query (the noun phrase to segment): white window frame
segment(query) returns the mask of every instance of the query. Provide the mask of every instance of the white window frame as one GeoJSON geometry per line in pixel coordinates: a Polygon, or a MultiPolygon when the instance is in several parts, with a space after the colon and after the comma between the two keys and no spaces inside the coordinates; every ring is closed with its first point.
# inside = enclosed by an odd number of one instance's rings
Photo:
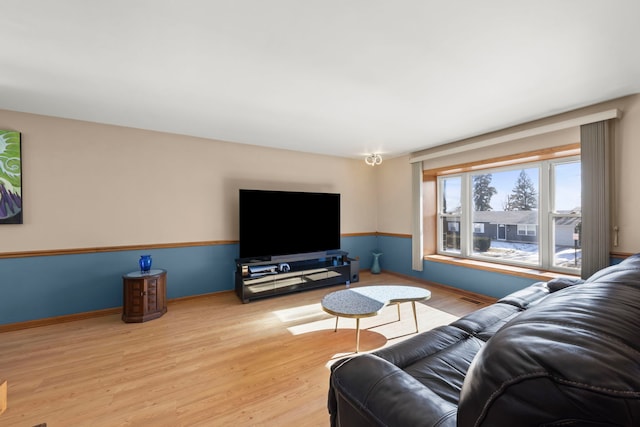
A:
{"type": "Polygon", "coordinates": [[[454,256],[510,265],[535,267],[551,271],[565,272],[575,274],[577,269],[559,267],[554,265],[554,255],[555,241],[553,226],[555,218],[570,216],[556,212],[553,205],[555,198],[555,183],[553,179],[553,165],[572,162],[580,162],[580,156],[562,158],[523,163],[501,168],[475,168],[469,171],[460,173],[438,175],[437,180],[437,235],[436,250],[438,254],[454,256]],[[517,233],[522,236],[536,236],[538,240],[539,262],[536,264],[519,262],[512,260],[490,258],[474,255],[472,242],[474,229],[472,210],[472,181],[471,177],[480,171],[484,173],[496,173],[501,171],[528,168],[539,168],[538,199],[538,225],[532,224],[525,224],[526,234],[517,233]],[[461,213],[455,215],[442,213],[443,188],[442,179],[460,177],[462,181],[461,189],[461,200],[462,206],[461,213]],[[442,229],[443,218],[457,217],[460,221],[460,252],[444,250],[442,229]]]}

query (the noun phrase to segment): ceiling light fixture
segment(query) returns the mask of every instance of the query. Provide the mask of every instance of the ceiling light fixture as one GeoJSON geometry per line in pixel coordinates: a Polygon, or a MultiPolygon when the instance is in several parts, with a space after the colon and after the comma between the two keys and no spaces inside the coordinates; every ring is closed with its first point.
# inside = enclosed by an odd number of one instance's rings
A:
{"type": "Polygon", "coordinates": [[[373,166],[378,165],[382,163],[382,157],[378,154],[373,153],[365,158],[365,163],[368,165],[373,166]]]}

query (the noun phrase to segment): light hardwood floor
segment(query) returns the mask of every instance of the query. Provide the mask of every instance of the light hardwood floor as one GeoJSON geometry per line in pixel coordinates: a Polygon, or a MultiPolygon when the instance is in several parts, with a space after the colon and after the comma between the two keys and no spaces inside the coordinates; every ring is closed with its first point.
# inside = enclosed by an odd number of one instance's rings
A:
{"type": "MultiPolygon", "coordinates": [[[[8,380],[8,408],[0,417],[0,426],[28,427],[47,422],[47,427],[98,426],[328,426],[329,419],[326,407],[330,365],[338,359],[352,355],[355,348],[355,320],[340,318],[338,331],[334,332],[335,319],[322,311],[319,302],[325,294],[342,289],[341,285],[242,304],[232,291],[197,298],[170,302],[167,313],[161,318],[140,324],[124,324],[118,314],[16,331],[0,333],[0,378],[8,380]]],[[[409,284],[429,288],[433,298],[417,305],[420,331],[444,324],[490,303],[492,299],[482,298],[384,273],[377,275],[363,272],[357,286],[377,284],[409,284]]],[[[397,321],[396,307],[386,307],[378,316],[361,320],[361,352],[369,352],[413,336],[413,317],[410,304],[401,304],[401,320],[397,321]]]]}

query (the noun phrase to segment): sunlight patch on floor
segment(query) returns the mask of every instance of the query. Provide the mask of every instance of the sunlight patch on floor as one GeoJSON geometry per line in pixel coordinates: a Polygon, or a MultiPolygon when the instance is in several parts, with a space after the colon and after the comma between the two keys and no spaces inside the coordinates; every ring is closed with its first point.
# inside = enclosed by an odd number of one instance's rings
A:
{"type": "Polygon", "coordinates": [[[273,311],[273,315],[274,314],[284,323],[292,322],[296,321],[300,321],[317,317],[318,315],[325,314],[321,307],[320,303],[316,303],[312,304],[301,306],[280,310],[273,311]]]}
{"type": "MultiPolygon", "coordinates": [[[[356,319],[339,317],[337,329],[335,333],[336,317],[324,312],[320,303],[315,303],[278,310],[271,312],[283,325],[291,336],[295,336],[297,340],[308,340],[308,347],[319,346],[316,351],[323,352],[329,351],[325,365],[327,369],[342,359],[366,353],[370,353],[416,336],[415,323],[411,303],[400,303],[400,321],[398,317],[398,307],[394,304],[384,307],[377,316],[369,317],[360,319],[360,352],[356,353],[356,319]]],[[[439,326],[449,324],[460,317],[442,310],[434,308],[424,303],[416,303],[419,333],[425,332],[439,326]]]]}
{"type": "MultiPolygon", "coordinates": [[[[299,335],[312,332],[316,332],[324,330],[333,330],[335,327],[335,317],[329,317],[329,318],[322,320],[311,322],[301,324],[288,327],[287,330],[293,335],[299,335]]],[[[353,321],[353,328],[355,328],[355,321],[353,321]]],[[[330,315],[325,314],[326,317],[330,315]]]]}
{"type": "MultiPolygon", "coordinates": [[[[293,335],[298,335],[326,330],[334,330],[336,323],[336,317],[329,315],[323,311],[320,304],[312,304],[277,311],[273,313],[284,323],[296,323],[286,328],[293,335]]],[[[379,315],[361,319],[360,326],[362,330],[373,329],[391,339],[398,338],[398,325],[400,321],[402,331],[406,329],[407,333],[415,331],[415,327],[410,303],[400,304],[401,312],[401,321],[397,317],[397,309],[395,305],[391,305],[382,309],[379,315]]],[[[424,304],[416,304],[419,330],[423,332],[455,321],[459,317],[437,309],[424,304]]],[[[338,329],[356,329],[356,319],[340,317],[338,321],[338,329]]]]}

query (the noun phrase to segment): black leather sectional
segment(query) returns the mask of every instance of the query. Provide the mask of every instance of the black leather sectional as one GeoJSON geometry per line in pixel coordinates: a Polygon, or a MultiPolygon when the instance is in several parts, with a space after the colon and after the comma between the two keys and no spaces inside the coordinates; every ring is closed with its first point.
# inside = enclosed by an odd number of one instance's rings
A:
{"type": "Polygon", "coordinates": [[[640,426],[640,253],[601,271],[584,281],[558,280],[535,284],[501,299],[494,304],[463,317],[446,326],[439,327],[373,353],[360,355],[337,362],[332,368],[328,403],[332,426],[350,427],[367,426],[497,426],[640,426]]]}

